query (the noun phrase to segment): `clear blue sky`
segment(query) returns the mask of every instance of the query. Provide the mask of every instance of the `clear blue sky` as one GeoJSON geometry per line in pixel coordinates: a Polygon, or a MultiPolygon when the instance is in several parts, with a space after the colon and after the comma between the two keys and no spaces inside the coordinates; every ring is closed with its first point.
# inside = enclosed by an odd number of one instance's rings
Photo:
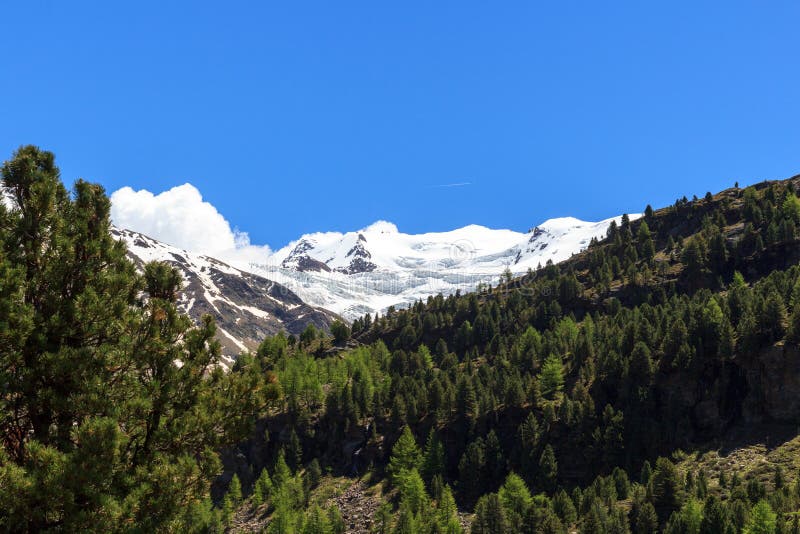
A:
{"type": "Polygon", "coordinates": [[[55,151],[66,183],[80,176],[103,184],[111,192],[124,185],[158,192],[189,181],[234,225],[249,232],[253,242],[279,246],[307,231],[358,229],[378,219],[390,220],[407,232],[445,230],[472,223],[523,230],[547,218],[566,215],[596,219],[671,203],[676,197],[800,173],[800,3],[794,2],[436,2],[156,2],[3,2],[0,12],[0,159],[6,159],[17,145],[31,143],[55,151]]]}

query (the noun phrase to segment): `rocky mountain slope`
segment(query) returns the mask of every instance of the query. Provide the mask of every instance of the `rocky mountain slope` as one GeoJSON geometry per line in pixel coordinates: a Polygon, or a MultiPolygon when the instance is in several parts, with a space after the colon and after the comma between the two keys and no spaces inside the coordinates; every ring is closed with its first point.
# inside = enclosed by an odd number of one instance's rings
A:
{"type": "Polygon", "coordinates": [[[332,232],[308,234],[278,250],[262,262],[236,266],[256,273],[287,286],[309,304],[329,309],[351,320],[366,313],[380,312],[391,306],[401,307],[432,295],[473,291],[480,284],[496,284],[506,268],[514,274],[522,274],[550,261],[559,262],[586,248],[593,238],[603,238],[612,219],[620,222],[621,217],[595,222],[586,222],[570,217],[547,220],[525,233],[473,225],[451,231],[413,235],[400,232],[394,224],[381,221],[359,231],[343,233],[332,232]]]}
{"type": "Polygon", "coordinates": [[[264,337],[284,330],[298,335],[309,323],[325,330],[336,318],[335,314],[306,304],[293,292],[283,285],[251,273],[240,270],[215,259],[176,248],[130,230],[113,229],[112,234],[127,244],[129,256],[139,265],[152,260],[165,261],[177,267],[185,278],[180,302],[181,308],[195,320],[207,313],[215,317],[218,330],[218,337],[228,362],[242,351],[255,349],[264,337]]]}

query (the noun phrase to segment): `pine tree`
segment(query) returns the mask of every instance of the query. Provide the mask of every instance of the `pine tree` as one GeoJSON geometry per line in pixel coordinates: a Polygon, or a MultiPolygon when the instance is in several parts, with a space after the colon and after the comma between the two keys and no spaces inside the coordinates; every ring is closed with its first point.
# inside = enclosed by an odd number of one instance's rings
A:
{"type": "Polygon", "coordinates": [[[428,496],[425,490],[424,482],[416,469],[414,468],[405,472],[399,484],[401,503],[409,509],[414,515],[419,514],[427,508],[429,500],[428,496]]]}
{"type": "Polygon", "coordinates": [[[322,477],[322,471],[318,459],[314,458],[310,463],[307,469],[307,474],[309,482],[309,487],[314,488],[319,485],[322,477]]]}
{"type": "Polygon", "coordinates": [[[652,260],[655,255],[655,249],[649,227],[646,221],[642,221],[637,234],[637,238],[640,256],[646,261],[652,260]]]}
{"type": "Polygon", "coordinates": [[[341,321],[337,320],[332,323],[330,327],[330,331],[334,338],[334,342],[337,344],[342,344],[350,338],[351,334],[350,328],[346,324],[341,321]]]}
{"type": "Polygon", "coordinates": [[[411,510],[406,506],[401,506],[399,512],[397,523],[394,530],[394,534],[416,534],[420,531],[417,519],[411,510]]]}
{"type": "Polygon", "coordinates": [[[636,343],[631,354],[631,360],[629,372],[631,380],[631,386],[635,388],[648,388],[653,378],[654,370],[650,349],[642,341],[636,343]]]}
{"type": "Polygon", "coordinates": [[[563,390],[564,381],[563,372],[563,366],[560,358],[555,355],[549,355],[544,363],[539,378],[542,395],[548,399],[552,399],[563,390]]]}
{"type": "Polygon", "coordinates": [[[475,516],[470,530],[471,534],[509,534],[509,526],[500,501],[497,494],[492,493],[481,497],[475,508],[475,516]]]}
{"type": "Polygon", "coordinates": [[[242,499],[242,489],[240,480],[237,474],[234,473],[228,488],[228,495],[232,498],[233,503],[237,505],[241,503],[242,499]]]}
{"type": "Polygon", "coordinates": [[[689,240],[684,248],[681,259],[686,267],[687,276],[692,277],[700,275],[705,267],[706,261],[706,254],[705,243],[699,235],[689,240]]]}
{"type": "Polygon", "coordinates": [[[60,530],[69,531],[108,530],[123,523],[144,532],[177,527],[189,517],[190,503],[203,502],[221,465],[216,451],[246,435],[267,400],[260,366],[245,357],[234,372],[226,374],[218,369],[219,349],[212,318],[206,316],[196,328],[177,308],[180,274],[163,264],[147,264],[141,277],[126,256],[125,246],[110,235],[110,203],[101,186],[78,180],[71,195],[61,183],[53,154],[31,146],[20,148],[2,168],[3,185],[16,206],[0,209],[0,358],[0,435],[4,436],[0,457],[0,503],[5,503],[0,519],[27,531],[60,530]]]}
{"type": "Polygon", "coordinates": [[[776,534],[777,516],[767,501],[761,500],[751,509],[750,516],[743,530],[743,534],[776,534]]]}
{"type": "Polygon", "coordinates": [[[344,534],[346,530],[346,526],[340,512],[338,508],[335,504],[331,504],[327,512],[328,518],[331,528],[333,534],[344,534]]]}
{"type": "Polygon", "coordinates": [[[309,346],[317,337],[317,330],[313,324],[309,323],[300,335],[299,339],[301,346],[309,346]]]}
{"type": "Polygon", "coordinates": [[[270,497],[273,488],[271,479],[266,468],[261,471],[261,472],[254,486],[253,495],[253,504],[257,507],[264,503],[266,499],[270,497]]]}
{"type": "Polygon", "coordinates": [[[373,525],[374,523],[373,532],[376,534],[388,534],[391,532],[392,516],[392,505],[387,502],[383,502],[378,508],[375,514],[373,525]]]}
{"type": "Polygon", "coordinates": [[[463,530],[460,524],[456,503],[452,491],[449,486],[445,486],[442,491],[442,495],[437,505],[437,519],[439,527],[439,532],[443,532],[447,534],[461,534],[463,530]]]}
{"type": "Polygon", "coordinates": [[[432,429],[428,436],[424,451],[420,469],[420,473],[424,479],[429,485],[436,475],[443,475],[445,466],[445,457],[443,445],[432,429]]]}
{"type": "Polygon", "coordinates": [[[650,534],[658,531],[658,517],[654,507],[650,502],[644,501],[635,510],[633,517],[633,530],[634,534],[650,534]]]}
{"type": "Polygon", "coordinates": [[[306,514],[306,519],[303,527],[302,534],[332,534],[333,530],[330,521],[327,516],[318,505],[315,505],[310,508],[306,514]]]}
{"type": "Polygon", "coordinates": [[[297,433],[296,432],[294,427],[292,427],[290,432],[287,452],[290,466],[294,472],[302,465],[302,447],[297,433]]]}
{"type": "Polygon", "coordinates": [[[786,311],[785,306],[781,297],[777,292],[773,290],[769,294],[765,303],[763,313],[759,319],[760,330],[766,338],[768,342],[772,342],[781,339],[785,333],[786,317],[786,311]]]}
{"type": "Polygon", "coordinates": [[[274,490],[282,488],[287,484],[292,476],[292,472],[286,462],[284,450],[281,448],[278,453],[273,471],[272,481],[274,490]]]}
{"type": "Polygon", "coordinates": [[[664,517],[668,517],[670,513],[678,508],[681,502],[681,478],[678,470],[672,462],[662,457],[657,459],[656,466],[652,478],[654,504],[659,511],[664,517]]]}
{"type": "Polygon", "coordinates": [[[504,511],[508,519],[510,527],[516,532],[520,531],[523,519],[525,518],[532,503],[532,497],[527,487],[524,482],[519,476],[512,472],[507,477],[505,481],[499,490],[498,495],[504,511]]]}
{"type": "Polygon", "coordinates": [[[556,487],[557,481],[558,470],[556,458],[552,447],[548,444],[545,448],[540,458],[539,465],[539,475],[541,488],[549,492],[553,491],[556,487]]]}
{"type": "Polygon", "coordinates": [[[567,525],[571,525],[575,523],[577,519],[577,513],[575,505],[572,498],[571,499],[564,489],[560,490],[554,495],[552,503],[553,509],[563,524],[567,525]]]}
{"type": "Polygon", "coordinates": [[[652,468],[649,461],[645,460],[641,470],[640,479],[640,483],[645,486],[649,485],[652,475],[652,468]]]}
{"type": "Polygon", "coordinates": [[[728,511],[724,504],[720,502],[716,496],[712,495],[705,501],[703,519],[701,526],[701,531],[704,534],[726,534],[733,527],[730,520],[728,511]]]}
{"type": "Polygon", "coordinates": [[[398,484],[406,472],[416,469],[420,466],[421,453],[417,444],[409,427],[406,425],[397,441],[392,448],[392,453],[387,469],[391,476],[394,484],[398,484]]]}
{"type": "Polygon", "coordinates": [[[486,454],[484,442],[482,438],[477,438],[468,445],[460,460],[458,465],[459,475],[459,488],[463,496],[467,502],[473,502],[485,491],[486,469],[486,454]]]}

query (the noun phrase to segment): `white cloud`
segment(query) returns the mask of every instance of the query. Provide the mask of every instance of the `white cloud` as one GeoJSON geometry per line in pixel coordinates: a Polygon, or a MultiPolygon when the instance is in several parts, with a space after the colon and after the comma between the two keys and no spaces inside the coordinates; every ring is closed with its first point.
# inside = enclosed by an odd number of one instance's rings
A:
{"type": "Polygon", "coordinates": [[[214,256],[224,261],[228,260],[236,263],[263,260],[271,253],[269,247],[252,245],[247,233],[232,229],[230,224],[211,203],[204,201],[198,189],[187,183],[155,195],[147,190],[134,191],[131,187],[124,187],[111,194],[111,217],[113,224],[119,227],[139,232],[158,240],[190,251],[214,256]]]}

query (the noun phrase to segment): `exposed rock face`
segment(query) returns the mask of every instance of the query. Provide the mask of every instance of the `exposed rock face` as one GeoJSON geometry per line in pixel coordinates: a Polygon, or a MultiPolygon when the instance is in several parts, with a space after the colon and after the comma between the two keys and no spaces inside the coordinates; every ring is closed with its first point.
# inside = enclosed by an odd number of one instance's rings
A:
{"type": "Polygon", "coordinates": [[[302,272],[331,272],[330,267],[323,262],[308,256],[307,251],[314,249],[314,244],[306,239],[302,239],[294,248],[290,254],[285,258],[281,264],[283,268],[296,270],[302,272]]]}
{"type": "Polygon", "coordinates": [[[365,247],[366,239],[363,234],[359,234],[357,243],[346,254],[345,258],[351,258],[349,265],[346,267],[340,267],[335,270],[347,274],[356,274],[374,271],[378,266],[371,261],[371,253],[365,247]]]}
{"type": "Polygon", "coordinates": [[[665,415],[665,419],[673,418],[676,413],[688,414],[686,438],[692,439],[718,435],[727,428],[737,423],[754,424],[769,423],[792,424],[800,423],[800,346],[780,342],[753,355],[739,355],[726,362],[709,363],[700,380],[687,380],[686,374],[679,370],[663,371],[668,373],[657,393],[661,409],[671,415],[665,415]]]}
{"type": "Polygon", "coordinates": [[[126,230],[113,229],[111,234],[127,243],[130,258],[140,266],[151,260],[165,261],[177,267],[183,275],[184,283],[179,302],[179,307],[197,321],[203,314],[211,314],[215,319],[218,329],[218,338],[223,348],[223,354],[230,359],[245,350],[254,350],[265,337],[281,331],[298,334],[310,324],[325,331],[338,316],[325,310],[307,305],[294,293],[285,286],[250,273],[239,270],[215,259],[175,248],[138,233],[126,230]]]}
{"type": "Polygon", "coordinates": [[[796,345],[788,344],[778,344],[763,351],[758,360],[748,374],[749,393],[747,401],[748,416],[753,419],[764,417],[772,421],[789,422],[796,422],[800,411],[800,350],[796,345]]]}

